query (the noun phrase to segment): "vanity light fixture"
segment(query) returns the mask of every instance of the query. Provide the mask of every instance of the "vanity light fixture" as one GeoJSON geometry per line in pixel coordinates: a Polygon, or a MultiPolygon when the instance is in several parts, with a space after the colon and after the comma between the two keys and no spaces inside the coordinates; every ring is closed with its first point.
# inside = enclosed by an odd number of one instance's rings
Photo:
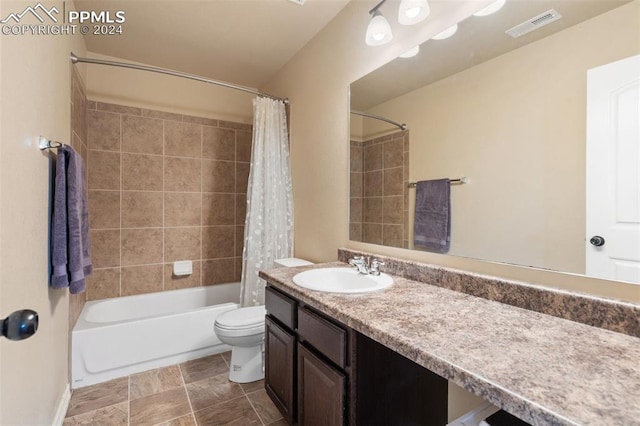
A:
{"type": "Polygon", "coordinates": [[[458,29],[458,25],[454,23],[454,25],[450,27],[436,35],[431,38],[434,40],[443,40],[448,38],[452,36],[456,33],[458,29]]]}
{"type": "Polygon", "coordinates": [[[399,7],[398,14],[398,22],[402,25],[413,25],[425,20],[430,13],[430,9],[427,0],[402,0],[399,7]]]}
{"type": "Polygon", "coordinates": [[[495,1],[484,8],[480,10],[472,15],[480,17],[487,16],[496,12],[501,9],[504,5],[506,1],[507,0],[497,0],[495,1]]]}
{"type": "Polygon", "coordinates": [[[379,9],[386,0],[383,0],[368,12],[372,15],[372,18],[368,25],[365,40],[367,45],[372,46],[378,46],[383,45],[391,41],[393,37],[389,23],[379,10],[379,9]]]}
{"type": "Polygon", "coordinates": [[[415,56],[419,53],[420,49],[420,46],[418,45],[411,49],[398,56],[401,58],[410,58],[415,56]]]}

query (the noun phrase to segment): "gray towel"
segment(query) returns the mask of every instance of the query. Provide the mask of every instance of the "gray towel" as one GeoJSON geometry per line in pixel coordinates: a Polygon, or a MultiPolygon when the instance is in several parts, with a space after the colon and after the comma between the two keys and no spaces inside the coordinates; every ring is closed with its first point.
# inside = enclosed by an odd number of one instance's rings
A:
{"type": "Polygon", "coordinates": [[[69,287],[70,292],[74,294],[84,292],[86,288],[85,278],[92,273],[87,196],[86,188],[85,169],[81,156],[70,147],[66,146],[58,149],[55,178],[54,201],[52,227],[52,253],[53,273],[50,285],[55,288],[69,287]]]}
{"type": "Polygon", "coordinates": [[[440,180],[421,181],[416,184],[416,195],[414,225],[414,247],[421,248],[440,253],[445,253],[449,250],[450,244],[450,217],[451,213],[450,204],[450,183],[449,179],[438,179],[440,180]]]}

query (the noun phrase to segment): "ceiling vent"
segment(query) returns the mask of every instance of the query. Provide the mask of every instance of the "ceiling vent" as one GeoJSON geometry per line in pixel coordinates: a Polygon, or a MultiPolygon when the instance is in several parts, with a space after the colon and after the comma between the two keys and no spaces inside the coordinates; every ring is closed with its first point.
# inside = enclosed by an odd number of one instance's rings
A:
{"type": "Polygon", "coordinates": [[[551,9],[524,22],[506,31],[507,34],[514,38],[517,38],[530,32],[536,30],[561,18],[563,16],[555,10],[551,9]]]}

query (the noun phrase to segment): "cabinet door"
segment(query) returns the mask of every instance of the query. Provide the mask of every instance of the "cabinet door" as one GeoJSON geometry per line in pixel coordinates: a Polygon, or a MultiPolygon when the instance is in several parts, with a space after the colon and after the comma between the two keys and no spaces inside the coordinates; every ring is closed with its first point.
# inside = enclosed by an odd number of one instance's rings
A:
{"type": "Polygon", "coordinates": [[[268,394],[285,419],[289,424],[293,423],[295,410],[294,403],[294,397],[295,343],[295,336],[279,326],[267,316],[265,320],[265,335],[266,339],[265,362],[265,387],[268,394]]]}
{"type": "Polygon", "coordinates": [[[328,365],[299,343],[298,348],[298,423],[302,426],[336,426],[343,425],[345,420],[345,398],[346,376],[328,365]]]}

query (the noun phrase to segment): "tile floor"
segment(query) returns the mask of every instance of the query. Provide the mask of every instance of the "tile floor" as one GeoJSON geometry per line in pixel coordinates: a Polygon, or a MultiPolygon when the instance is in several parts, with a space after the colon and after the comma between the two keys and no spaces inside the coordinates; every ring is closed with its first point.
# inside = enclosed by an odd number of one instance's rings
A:
{"type": "Polygon", "coordinates": [[[149,371],[74,390],[63,426],[80,425],[104,426],[121,425],[203,426],[214,425],[286,425],[279,412],[265,393],[263,381],[240,385],[227,380],[230,352],[210,356],[167,367],[149,371]]]}

